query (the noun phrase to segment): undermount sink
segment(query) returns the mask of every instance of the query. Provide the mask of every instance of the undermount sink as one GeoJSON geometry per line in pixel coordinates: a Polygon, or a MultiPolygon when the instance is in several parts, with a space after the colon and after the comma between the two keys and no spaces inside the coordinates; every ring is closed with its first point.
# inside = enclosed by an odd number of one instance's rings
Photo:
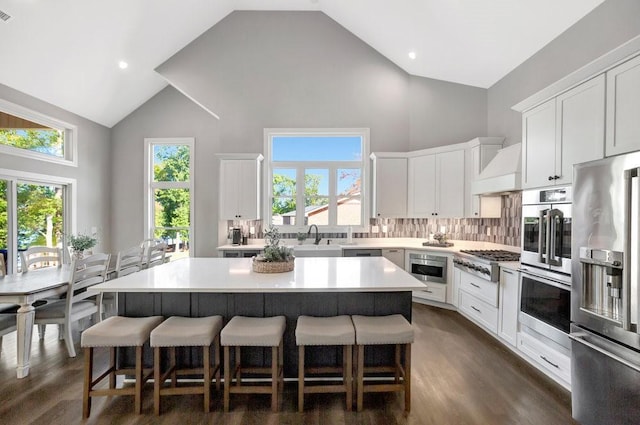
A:
{"type": "Polygon", "coordinates": [[[299,257],[342,257],[342,250],[340,246],[336,245],[316,245],[310,244],[308,245],[295,245],[293,248],[294,252],[294,256],[299,257]]]}

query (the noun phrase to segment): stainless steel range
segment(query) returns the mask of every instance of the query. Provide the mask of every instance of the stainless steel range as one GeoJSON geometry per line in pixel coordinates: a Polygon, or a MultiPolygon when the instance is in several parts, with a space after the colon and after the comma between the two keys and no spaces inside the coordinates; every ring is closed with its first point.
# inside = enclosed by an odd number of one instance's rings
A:
{"type": "Polygon", "coordinates": [[[455,254],[453,259],[454,267],[461,269],[468,273],[475,275],[494,282],[499,281],[499,262],[520,261],[520,253],[503,250],[462,250],[455,254]]]}

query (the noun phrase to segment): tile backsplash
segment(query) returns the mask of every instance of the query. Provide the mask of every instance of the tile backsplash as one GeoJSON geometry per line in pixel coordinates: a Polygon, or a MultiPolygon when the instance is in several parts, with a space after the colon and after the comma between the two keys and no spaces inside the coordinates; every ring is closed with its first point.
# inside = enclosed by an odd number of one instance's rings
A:
{"type": "MultiPolygon", "coordinates": [[[[447,238],[455,240],[467,240],[491,242],[505,245],[520,246],[521,215],[522,205],[521,191],[502,195],[502,209],[500,218],[465,218],[443,219],[419,218],[401,218],[371,219],[368,227],[378,226],[379,233],[363,232],[353,233],[353,238],[388,238],[405,237],[428,238],[430,234],[437,233],[444,225],[447,238]],[[383,226],[386,226],[387,232],[382,232],[383,226]]],[[[255,238],[261,238],[263,227],[262,219],[257,221],[228,222],[228,227],[239,226],[246,230],[252,227],[255,229],[255,238]]],[[[346,238],[346,233],[321,233],[322,239],[333,239],[346,238]]],[[[282,237],[286,239],[295,239],[296,233],[283,233],[282,237]]]]}

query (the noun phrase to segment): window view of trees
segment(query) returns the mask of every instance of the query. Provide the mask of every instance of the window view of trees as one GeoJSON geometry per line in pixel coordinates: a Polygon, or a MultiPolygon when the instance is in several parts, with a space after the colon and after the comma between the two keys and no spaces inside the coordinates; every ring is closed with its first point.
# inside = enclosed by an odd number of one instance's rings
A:
{"type": "Polygon", "coordinates": [[[190,148],[186,145],[165,145],[159,144],[153,146],[153,180],[152,184],[154,205],[154,237],[165,240],[176,252],[181,251],[188,255],[189,243],[190,211],[190,192],[188,185],[190,178],[190,148]]]}
{"type": "Polygon", "coordinates": [[[17,191],[18,246],[19,250],[27,248],[32,245],[57,246],[59,237],[63,234],[63,212],[62,191],[61,187],[33,184],[17,184],[17,191]]]}
{"type": "Polygon", "coordinates": [[[17,148],[46,154],[61,158],[64,158],[64,131],[59,130],[0,111],[0,144],[17,148]]]}

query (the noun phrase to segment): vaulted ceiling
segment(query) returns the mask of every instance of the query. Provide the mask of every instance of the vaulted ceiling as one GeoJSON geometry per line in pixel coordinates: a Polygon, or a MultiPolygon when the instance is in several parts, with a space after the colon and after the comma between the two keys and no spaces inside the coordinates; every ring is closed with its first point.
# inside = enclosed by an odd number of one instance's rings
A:
{"type": "Polygon", "coordinates": [[[11,17],[6,20],[0,19],[0,83],[21,91],[109,127],[113,126],[167,85],[154,69],[234,10],[315,10],[323,12],[410,74],[486,88],[492,85],[600,4],[601,0],[323,0],[0,0],[0,12],[11,17]],[[128,63],[127,69],[119,69],[120,60],[128,63]],[[415,52],[415,59],[409,59],[409,52],[415,52]]]}

